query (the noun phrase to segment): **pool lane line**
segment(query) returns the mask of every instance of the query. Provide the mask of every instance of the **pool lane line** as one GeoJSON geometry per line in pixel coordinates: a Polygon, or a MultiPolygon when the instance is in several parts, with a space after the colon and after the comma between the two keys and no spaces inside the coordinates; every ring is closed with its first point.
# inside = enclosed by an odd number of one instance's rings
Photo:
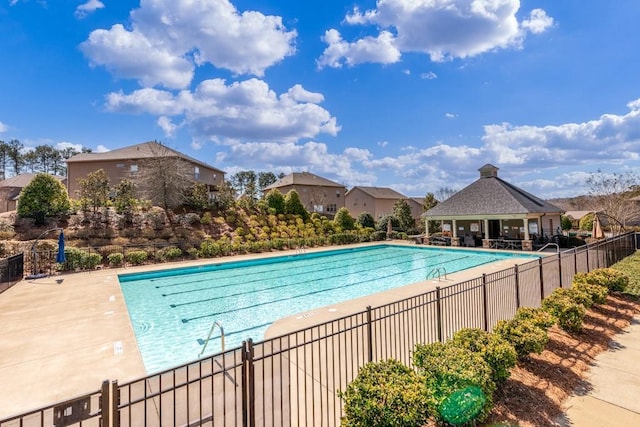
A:
{"type": "MultiPolygon", "coordinates": [[[[278,299],[278,300],[267,301],[260,303],[232,309],[189,318],[183,318],[181,322],[186,323],[195,320],[218,316],[224,314],[240,311],[290,300],[304,297],[321,293],[360,285],[364,283],[377,281],[396,276],[404,274],[407,271],[423,270],[425,267],[415,268],[416,269],[404,270],[401,272],[378,277],[347,285],[343,285],[330,288],[326,288],[319,290],[278,299]]],[[[462,257],[467,259],[468,257],[462,257]]]]}
{"type": "MultiPolygon", "coordinates": [[[[207,291],[211,289],[219,289],[243,285],[259,282],[265,279],[261,278],[240,282],[235,282],[231,284],[215,286],[209,286],[193,289],[161,294],[164,297],[207,291]]],[[[284,278],[290,278],[298,273],[292,274],[292,270],[304,270],[304,273],[312,273],[326,270],[326,262],[323,267],[314,269],[304,269],[308,266],[302,266],[285,270],[282,271],[279,275],[271,277],[270,280],[275,281],[284,278]]],[[[247,273],[230,276],[226,276],[221,278],[217,277],[214,279],[219,280],[226,280],[241,277],[245,277],[247,273]]],[[[212,278],[210,278],[183,283],[180,284],[186,286],[194,283],[211,282],[212,278]]],[[[393,257],[380,258],[383,260],[390,260],[402,258],[406,258],[406,255],[398,255],[393,257]]],[[[350,267],[355,267],[371,260],[369,259],[349,264],[350,267]]],[[[443,255],[435,255],[430,257],[419,259],[422,260],[430,260],[434,258],[440,257],[443,255]]],[[[281,272],[277,269],[273,269],[272,272],[281,272]]],[[[259,272],[250,272],[254,275],[261,273],[259,272]]],[[[390,265],[385,265],[380,268],[385,268],[390,265]]],[[[336,261],[329,263],[332,264],[336,263],[336,261]]],[[[314,265],[315,267],[319,265],[314,265]]]]}
{"type": "MultiPolygon", "coordinates": [[[[310,261],[320,259],[318,258],[308,258],[306,259],[292,259],[288,261],[276,263],[281,268],[274,268],[272,264],[265,264],[261,265],[268,268],[263,269],[256,269],[253,274],[262,273],[276,272],[282,270],[282,264],[290,263],[305,264],[294,268],[304,268],[306,265],[305,261],[310,261]]],[[[342,253],[340,254],[332,255],[321,258],[332,258],[330,260],[312,265],[328,265],[338,263],[344,263],[344,259],[334,259],[339,256],[343,256],[346,254],[342,253]]],[[[158,289],[170,287],[180,286],[184,284],[197,283],[209,280],[209,278],[177,283],[154,286],[158,289]]],[[[240,266],[222,270],[212,270],[205,272],[199,272],[196,274],[207,274],[223,272],[227,272],[234,273],[235,270],[248,268],[246,266],[240,266]]],[[[365,258],[371,258],[371,252],[375,251],[380,252],[380,249],[359,252],[357,257],[348,258],[351,260],[365,258]]],[[[160,280],[174,280],[176,276],[169,276],[160,278],[148,279],[149,283],[160,280]]],[[[237,277],[246,275],[246,273],[236,273],[224,277],[225,279],[237,277]]],[[[406,252],[405,254],[395,256],[397,257],[406,256],[406,252]]],[[[380,256],[385,254],[379,254],[373,256],[380,256]]],[[[435,256],[441,256],[441,254],[435,256]]]]}
{"type": "MultiPolygon", "coordinates": [[[[320,278],[310,280],[298,281],[255,289],[248,290],[233,294],[229,294],[198,300],[168,305],[172,308],[214,301],[233,297],[270,291],[276,289],[298,286],[298,285],[325,281],[331,279],[359,274],[364,272],[371,271],[370,267],[354,271],[351,271],[346,274],[342,272],[331,276],[324,276],[320,278]]],[[[392,267],[400,266],[404,264],[409,264],[414,262],[414,260],[410,260],[392,265],[390,264],[379,268],[384,269],[392,267]]],[[[267,282],[275,281],[270,278],[268,279],[257,279],[239,284],[235,285],[243,285],[247,283],[254,283],[267,282]]],[[[469,256],[465,256],[450,260],[437,264],[440,265],[461,260],[462,259],[469,258],[469,256]]],[[[407,271],[415,271],[419,269],[425,269],[428,267],[421,267],[407,271]]],[[[281,276],[284,278],[290,278],[294,279],[298,276],[281,276]]],[[[208,288],[213,290],[214,287],[208,288]]],[[[403,270],[404,272],[408,270],[403,270]]]]}

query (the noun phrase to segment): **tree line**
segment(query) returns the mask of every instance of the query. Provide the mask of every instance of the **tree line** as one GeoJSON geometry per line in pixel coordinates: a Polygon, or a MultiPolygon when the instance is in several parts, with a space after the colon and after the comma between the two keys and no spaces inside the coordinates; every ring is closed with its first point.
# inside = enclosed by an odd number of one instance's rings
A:
{"type": "Polygon", "coordinates": [[[58,176],[66,176],[66,170],[65,160],[81,152],[91,152],[91,149],[83,147],[80,152],[73,147],[68,147],[60,149],[48,144],[39,145],[35,147],[26,147],[23,143],[16,139],[12,139],[7,142],[0,140],[0,180],[1,180],[27,172],[36,173],[40,172],[58,176]]]}

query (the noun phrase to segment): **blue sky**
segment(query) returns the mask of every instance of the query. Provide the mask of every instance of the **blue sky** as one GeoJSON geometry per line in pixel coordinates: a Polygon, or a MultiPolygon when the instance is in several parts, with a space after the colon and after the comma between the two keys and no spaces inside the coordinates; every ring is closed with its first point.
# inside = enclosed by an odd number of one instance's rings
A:
{"type": "Polygon", "coordinates": [[[640,38],[637,34],[640,6],[638,0],[380,0],[376,1],[176,0],[0,0],[0,140],[18,139],[30,148],[40,144],[85,146],[99,152],[154,139],[233,174],[241,170],[284,172],[308,171],[345,184],[391,187],[409,196],[423,196],[444,187],[460,189],[477,178],[477,169],[488,162],[499,167],[501,177],[544,198],[567,197],[585,193],[584,182],[591,172],[638,172],[640,147],[640,38]]]}

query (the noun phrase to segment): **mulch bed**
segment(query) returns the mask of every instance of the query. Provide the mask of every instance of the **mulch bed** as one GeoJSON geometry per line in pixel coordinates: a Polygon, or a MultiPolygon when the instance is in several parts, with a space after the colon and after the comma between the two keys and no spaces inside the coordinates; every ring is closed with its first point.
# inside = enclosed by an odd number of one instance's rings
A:
{"type": "Polygon", "coordinates": [[[564,414],[563,405],[566,399],[574,393],[587,393],[591,387],[586,379],[597,355],[609,348],[612,337],[621,332],[629,325],[634,316],[640,314],[640,302],[634,299],[618,295],[608,297],[607,304],[593,307],[587,311],[582,331],[578,333],[568,333],[554,326],[549,331],[550,340],[543,352],[538,355],[532,355],[513,369],[510,378],[494,397],[495,407],[486,424],[505,422],[522,427],[561,426],[564,414]]]}

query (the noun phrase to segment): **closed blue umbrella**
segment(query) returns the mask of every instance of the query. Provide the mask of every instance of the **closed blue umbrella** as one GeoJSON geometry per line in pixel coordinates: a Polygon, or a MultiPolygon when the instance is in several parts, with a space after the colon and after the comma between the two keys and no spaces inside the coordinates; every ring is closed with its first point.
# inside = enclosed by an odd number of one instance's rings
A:
{"type": "Polygon", "coordinates": [[[58,252],[56,258],[56,262],[59,263],[65,263],[66,260],[65,255],[65,241],[63,232],[61,231],[59,236],[58,243],[58,252]]]}

